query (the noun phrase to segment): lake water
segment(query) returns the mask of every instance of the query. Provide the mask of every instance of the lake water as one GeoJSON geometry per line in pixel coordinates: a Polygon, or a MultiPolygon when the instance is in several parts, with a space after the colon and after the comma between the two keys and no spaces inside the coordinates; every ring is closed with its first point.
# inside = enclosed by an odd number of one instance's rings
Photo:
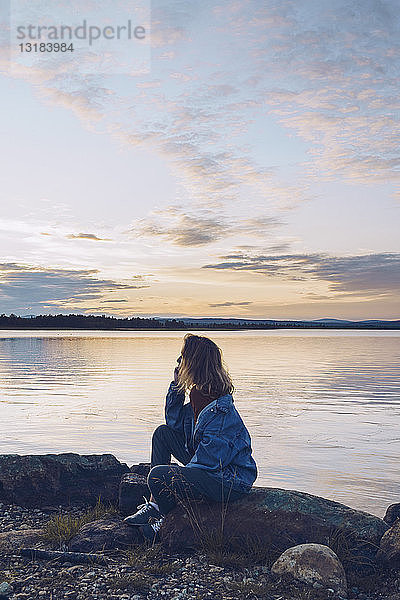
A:
{"type": "MultiPolygon", "coordinates": [[[[333,499],[381,516],[389,504],[400,500],[400,331],[274,330],[270,331],[205,332],[221,346],[236,387],[235,402],[252,436],[254,453],[259,469],[257,484],[305,491],[333,499]]],[[[183,332],[0,331],[0,384],[1,426],[0,453],[38,453],[61,452],[98,453],[109,452],[129,464],[149,460],[149,445],[153,429],[162,422],[165,395],[181,345],[183,332]]]]}

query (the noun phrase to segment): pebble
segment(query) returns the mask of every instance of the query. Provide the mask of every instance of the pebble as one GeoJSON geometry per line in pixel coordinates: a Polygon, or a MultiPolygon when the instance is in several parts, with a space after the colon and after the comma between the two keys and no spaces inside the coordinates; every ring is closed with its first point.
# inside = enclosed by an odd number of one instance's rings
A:
{"type": "Polygon", "coordinates": [[[0,597],[6,597],[11,595],[13,591],[13,588],[8,582],[4,581],[0,584],[0,597]]]}

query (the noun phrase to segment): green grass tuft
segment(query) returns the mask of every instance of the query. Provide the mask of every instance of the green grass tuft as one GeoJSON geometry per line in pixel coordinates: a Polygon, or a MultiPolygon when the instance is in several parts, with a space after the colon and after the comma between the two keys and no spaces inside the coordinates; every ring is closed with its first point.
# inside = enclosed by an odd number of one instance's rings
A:
{"type": "Polygon", "coordinates": [[[89,509],[79,516],[75,516],[70,514],[62,514],[54,515],[46,524],[43,536],[47,541],[62,543],[67,543],[78,532],[81,527],[87,523],[95,521],[106,515],[116,514],[117,510],[116,507],[110,504],[104,504],[99,497],[95,506],[89,509]]]}

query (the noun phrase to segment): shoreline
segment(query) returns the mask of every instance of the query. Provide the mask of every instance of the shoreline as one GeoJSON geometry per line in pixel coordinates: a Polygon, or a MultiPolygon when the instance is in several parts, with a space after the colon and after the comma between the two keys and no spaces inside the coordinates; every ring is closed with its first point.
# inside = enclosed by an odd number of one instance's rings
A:
{"type": "MultiPolygon", "coordinates": [[[[218,508],[204,503],[197,504],[196,515],[202,525],[200,537],[190,521],[190,514],[178,507],[167,516],[158,542],[150,545],[144,541],[137,528],[127,526],[123,521],[124,516],[134,510],[147,489],[146,480],[149,465],[144,463],[128,466],[120,462],[112,455],[80,455],[69,453],[58,455],[3,455],[0,468],[2,498],[0,504],[0,599],[6,600],[159,600],[324,600],[396,600],[400,586],[400,572],[376,560],[375,555],[382,533],[390,531],[390,524],[378,518],[326,499],[301,492],[258,487],[244,499],[231,504],[225,516],[223,532],[218,536],[218,508]],[[315,581],[301,582],[296,576],[278,572],[274,566],[283,549],[310,543],[324,549],[332,548],[335,556],[344,566],[347,595],[315,581]],[[344,536],[337,537],[333,532],[338,526],[344,536]]],[[[399,504],[386,513],[395,520],[399,504]]]]}
{"type": "Polygon", "coordinates": [[[191,330],[197,331],[240,330],[309,329],[326,330],[338,329],[343,330],[400,330],[400,319],[395,318],[387,319],[374,318],[370,319],[346,319],[338,318],[302,319],[248,318],[226,317],[161,317],[157,316],[143,317],[134,316],[128,317],[109,316],[105,314],[99,315],[70,313],[72,314],[40,315],[31,315],[19,316],[14,314],[6,315],[0,315],[0,330],[17,329],[27,330],[46,329],[54,330],[75,329],[97,330],[101,331],[128,330],[182,331],[191,330]]]}
{"type": "MultiPolygon", "coordinates": [[[[28,546],[43,550],[64,550],[65,546],[62,540],[50,542],[41,534],[51,520],[57,517],[66,518],[69,514],[73,519],[84,510],[73,507],[60,509],[59,513],[52,509],[32,509],[0,504],[0,576],[0,584],[8,592],[0,598],[12,600],[115,600],[233,600],[346,600],[332,590],[308,585],[285,576],[273,574],[269,562],[253,560],[246,556],[197,551],[168,553],[159,546],[136,545],[122,551],[104,552],[97,556],[104,556],[105,564],[83,564],[72,562],[23,557],[19,555],[21,541],[25,535],[28,539],[33,534],[37,542],[29,541],[28,546]],[[15,533],[23,534],[16,545],[6,539],[15,533]]],[[[348,586],[347,600],[396,600],[400,582],[399,572],[394,570],[368,575],[353,573],[347,574],[348,586]]]]}

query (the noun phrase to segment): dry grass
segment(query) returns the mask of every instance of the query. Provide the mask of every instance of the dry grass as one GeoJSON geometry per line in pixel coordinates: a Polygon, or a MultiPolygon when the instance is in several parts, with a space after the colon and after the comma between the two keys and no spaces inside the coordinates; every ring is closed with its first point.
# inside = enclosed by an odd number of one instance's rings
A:
{"type": "Polygon", "coordinates": [[[153,544],[155,545],[147,546],[143,545],[134,548],[124,553],[127,563],[131,566],[135,567],[143,573],[154,575],[169,575],[178,569],[180,565],[174,564],[170,561],[165,560],[164,552],[160,544],[153,544]]]}
{"type": "Polygon", "coordinates": [[[129,575],[119,575],[114,578],[110,581],[110,587],[119,590],[130,590],[141,591],[146,592],[155,581],[155,580],[148,575],[140,573],[134,573],[129,575]]]}
{"type": "Polygon", "coordinates": [[[227,583],[227,590],[234,594],[235,600],[265,600],[269,599],[280,600],[333,600],[338,597],[333,592],[329,592],[325,589],[314,589],[298,582],[287,582],[278,584],[272,580],[268,580],[263,583],[259,583],[245,580],[241,581],[235,581],[227,583]]]}
{"type": "MultiPolygon", "coordinates": [[[[194,499],[189,494],[184,498],[176,498],[177,502],[186,513],[193,531],[200,544],[202,553],[207,557],[209,563],[227,567],[238,568],[259,564],[269,564],[281,554],[272,547],[268,547],[255,536],[243,536],[227,535],[226,530],[226,521],[228,509],[230,505],[228,494],[228,500],[220,503],[214,503],[208,508],[213,512],[211,521],[215,524],[212,528],[204,523],[204,503],[194,499]]],[[[173,487],[170,492],[174,494],[173,487]]]]}
{"type": "Polygon", "coordinates": [[[0,570],[0,582],[4,582],[11,583],[14,579],[18,578],[19,574],[17,570],[11,569],[10,570],[6,569],[7,570],[0,570]]]}
{"type": "Polygon", "coordinates": [[[271,545],[267,545],[254,534],[242,535],[228,534],[226,530],[226,520],[229,502],[219,503],[214,503],[208,507],[212,513],[210,521],[215,525],[212,527],[204,521],[204,504],[192,501],[188,498],[184,501],[180,500],[180,504],[187,514],[191,527],[200,544],[202,553],[206,556],[209,563],[225,567],[242,568],[249,566],[272,564],[281,553],[278,549],[271,545]]]}
{"type": "Polygon", "coordinates": [[[357,545],[354,544],[351,539],[352,536],[342,528],[334,528],[328,537],[327,544],[336,554],[345,567],[346,569],[357,570],[374,570],[378,567],[372,557],[372,556],[378,549],[378,547],[373,547],[371,543],[367,543],[371,550],[371,558],[368,558],[365,554],[366,545],[361,542],[357,545]]]}
{"type": "Polygon", "coordinates": [[[238,537],[228,537],[222,532],[203,532],[201,538],[202,550],[210,563],[225,567],[242,568],[257,565],[271,565],[281,553],[275,549],[265,545],[256,536],[238,537]]]}
{"type": "Polygon", "coordinates": [[[153,544],[148,546],[144,545],[136,546],[127,551],[125,554],[127,561],[130,566],[136,566],[144,562],[151,561],[158,561],[164,559],[164,551],[161,544],[153,544]]]}
{"type": "Polygon", "coordinates": [[[43,536],[47,541],[60,543],[67,543],[79,530],[85,524],[99,519],[106,515],[118,513],[116,507],[110,504],[104,504],[99,497],[95,506],[89,509],[81,515],[75,516],[67,513],[55,515],[48,521],[45,527],[43,536]]]}
{"type": "Polygon", "coordinates": [[[265,598],[271,591],[271,587],[266,584],[260,584],[244,581],[239,582],[232,582],[227,584],[227,588],[232,591],[240,597],[261,597],[265,598]]]}

